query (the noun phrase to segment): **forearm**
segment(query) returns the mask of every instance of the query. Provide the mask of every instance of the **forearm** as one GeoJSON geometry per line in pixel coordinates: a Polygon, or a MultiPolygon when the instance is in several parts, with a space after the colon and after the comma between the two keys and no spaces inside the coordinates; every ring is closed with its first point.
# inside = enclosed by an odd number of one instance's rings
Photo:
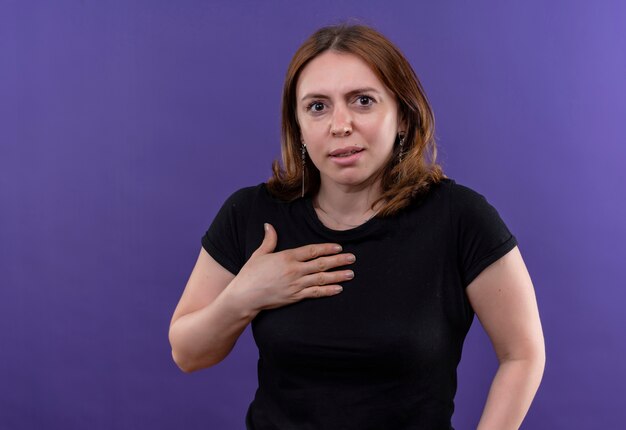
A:
{"type": "Polygon", "coordinates": [[[240,335],[258,312],[246,308],[241,299],[234,295],[229,285],[211,304],[199,310],[180,317],[170,327],[169,336],[174,361],[184,372],[190,372],[217,364],[229,354],[240,335]]]}
{"type": "Polygon", "coordinates": [[[477,430],[515,430],[519,428],[527,412],[539,386],[543,374],[545,359],[544,354],[538,354],[532,358],[505,360],[501,362],[490,389],[484,410],[477,430]]]}

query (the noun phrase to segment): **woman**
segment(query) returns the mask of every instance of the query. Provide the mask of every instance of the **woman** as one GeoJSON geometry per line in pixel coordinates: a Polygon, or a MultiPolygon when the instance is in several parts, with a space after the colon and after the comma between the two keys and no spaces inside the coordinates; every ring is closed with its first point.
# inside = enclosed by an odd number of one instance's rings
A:
{"type": "Polygon", "coordinates": [[[457,367],[464,339],[475,312],[491,338],[500,363],[478,429],[516,429],[521,424],[540,382],[544,365],[544,343],[533,287],[514,238],[493,207],[480,194],[446,177],[436,162],[433,115],[418,80],[408,62],[394,45],[373,29],[358,25],[340,25],[320,29],[299,48],[289,66],[283,92],[282,139],[283,168],[275,161],[270,182],[241,189],[228,198],[204,237],[198,260],[172,318],[169,334],[174,360],[183,371],[189,372],[214,365],[226,357],[245,328],[250,322],[259,351],[259,387],[246,417],[247,429],[451,429],[457,367]]]}

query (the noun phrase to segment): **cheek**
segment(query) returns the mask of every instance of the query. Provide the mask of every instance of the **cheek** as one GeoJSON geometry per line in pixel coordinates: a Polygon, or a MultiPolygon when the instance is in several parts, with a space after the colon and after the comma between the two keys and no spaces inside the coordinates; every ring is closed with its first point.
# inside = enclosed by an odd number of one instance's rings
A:
{"type": "Polygon", "coordinates": [[[371,140],[385,144],[392,145],[395,138],[396,129],[395,124],[395,117],[391,113],[377,118],[373,118],[362,124],[362,129],[368,136],[371,140]]]}
{"type": "Polygon", "coordinates": [[[305,143],[313,150],[317,146],[322,143],[326,142],[328,132],[324,127],[319,124],[307,122],[300,124],[300,130],[301,136],[305,143]]]}

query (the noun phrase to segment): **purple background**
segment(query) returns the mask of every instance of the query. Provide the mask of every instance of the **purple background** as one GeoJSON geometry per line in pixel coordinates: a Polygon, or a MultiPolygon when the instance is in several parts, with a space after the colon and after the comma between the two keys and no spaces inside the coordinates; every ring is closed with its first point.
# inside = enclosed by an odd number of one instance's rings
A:
{"type": "MultiPolygon", "coordinates": [[[[435,111],[440,159],[448,176],[485,194],[517,237],[537,291],[547,343],[548,361],[544,380],[524,427],[535,429],[621,428],[626,420],[625,264],[626,176],[626,6],[621,1],[463,1],[374,3],[360,0],[303,2],[107,1],[0,1],[0,428],[129,429],[239,429],[256,385],[256,349],[247,331],[229,357],[218,366],[189,375],[181,373],[172,362],[167,336],[169,321],[200,248],[200,238],[225,198],[236,189],[267,180],[271,160],[279,155],[279,110],[281,86],[287,64],[298,45],[317,27],[352,16],[376,27],[401,47],[420,77],[435,111]]],[[[459,430],[475,427],[496,363],[488,341],[475,321],[460,368],[455,424],[459,430]]]]}

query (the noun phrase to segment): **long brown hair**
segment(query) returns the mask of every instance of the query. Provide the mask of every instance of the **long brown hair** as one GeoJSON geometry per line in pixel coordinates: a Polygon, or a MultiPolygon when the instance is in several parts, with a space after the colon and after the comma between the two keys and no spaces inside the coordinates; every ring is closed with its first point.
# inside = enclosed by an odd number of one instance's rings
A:
{"type": "Polygon", "coordinates": [[[276,159],[272,164],[273,174],[266,185],[270,193],[281,200],[292,201],[301,197],[303,174],[305,186],[304,193],[313,195],[318,192],[320,185],[320,173],[306,154],[306,166],[303,170],[301,150],[301,136],[297,118],[296,86],[300,73],[309,61],[328,50],[357,55],[367,63],[378,77],[396,97],[400,116],[406,123],[406,131],[402,159],[399,163],[399,146],[397,138],[392,157],[381,173],[382,194],[372,207],[380,200],[387,201],[376,215],[382,217],[392,215],[409,204],[413,197],[428,190],[431,185],[440,182],[445,176],[440,165],[436,163],[437,150],[434,138],[434,116],[423,89],[412,67],[396,46],[376,30],[365,25],[343,23],[321,28],[308,38],[295,53],[288,68],[283,88],[281,146],[283,168],[276,159]]]}

